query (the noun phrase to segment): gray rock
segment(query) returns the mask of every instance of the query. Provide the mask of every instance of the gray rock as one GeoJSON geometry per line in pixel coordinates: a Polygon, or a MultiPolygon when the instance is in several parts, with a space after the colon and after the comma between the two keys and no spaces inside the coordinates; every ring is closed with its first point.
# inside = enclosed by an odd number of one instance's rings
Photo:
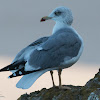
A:
{"type": "MultiPolygon", "coordinates": [[[[68,86],[72,89],[71,90],[67,90],[59,89],[58,87],[54,87],[47,89],[45,88],[39,91],[35,91],[35,92],[28,94],[30,95],[26,94],[25,94],[18,98],[17,100],[100,100],[100,69],[99,71],[97,74],[96,73],[94,78],[89,80],[86,84],[85,86],[76,86],[70,85],[68,86]]],[[[69,85],[65,85],[63,86],[67,86],[69,85]]]]}

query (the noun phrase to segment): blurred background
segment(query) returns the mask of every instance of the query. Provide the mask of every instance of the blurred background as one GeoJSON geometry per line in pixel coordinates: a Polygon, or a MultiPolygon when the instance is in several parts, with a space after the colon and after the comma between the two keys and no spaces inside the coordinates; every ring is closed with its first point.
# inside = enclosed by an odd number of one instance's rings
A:
{"type": "MultiPolygon", "coordinates": [[[[64,84],[81,85],[85,85],[86,82],[90,79],[94,77],[95,73],[97,73],[100,66],[100,0],[48,0],[0,0],[0,69],[5,66],[11,63],[14,58],[19,51],[37,39],[41,37],[51,35],[53,26],[54,26],[55,22],[51,21],[47,21],[43,23],[40,23],[40,19],[44,16],[46,16],[50,14],[52,10],[59,6],[64,6],[69,7],[72,11],[74,18],[73,26],[82,37],[84,41],[84,50],[82,55],[80,59],[74,66],[67,69],[64,69],[62,75],[62,83],[64,84]]],[[[48,72],[41,76],[30,89],[26,90],[17,89],[15,86],[20,77],[19,77],[11,79],[6,78],[12,73],[8,72],[3,72],[5,73],[0,73],[0,94],[5,97],[0,97],[0,100],[16,100],[21,94],[25,93],[29,93],[36,90],[40,90],[42,88],[48,88],[52,86],[51,78],[48,72]]],[[[54,73],[55,81],[56,85],[58,85],[58,78],[56,70],[54,73]]]]}

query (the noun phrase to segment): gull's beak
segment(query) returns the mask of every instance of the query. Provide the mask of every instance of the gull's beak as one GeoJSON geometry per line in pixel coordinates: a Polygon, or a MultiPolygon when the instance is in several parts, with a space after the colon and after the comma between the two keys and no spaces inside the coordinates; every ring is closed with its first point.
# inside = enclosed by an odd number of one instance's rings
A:
{"type": "Polygon", "coordinates": [[[51,19],[53,17],[44,16],[46,17],[42,17],[40,21],[41,22],[51,19]]]}

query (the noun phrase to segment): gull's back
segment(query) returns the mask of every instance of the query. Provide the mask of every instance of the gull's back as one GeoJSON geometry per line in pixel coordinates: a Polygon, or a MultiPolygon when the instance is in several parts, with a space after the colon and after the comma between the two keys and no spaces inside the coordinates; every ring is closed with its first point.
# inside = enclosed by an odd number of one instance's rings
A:
{"type": "Polygon", "coordinates": [[[68,60],[74,58],[72,57],[76,57],[77,56],[81,46],[81,41],[80,39],[73,29],[69,28],[63,28],[57,31],[52,35],[49,38],[49,39],[39,46],[43,49],[39,50],[37,50],[37,49],[31,53],[30,57],[28,61],[29,65],[37,69],[38,68],[40,67],[41,69],[50,68],[56,67],[60,66],[61,63],[63,63],[65,58],[66,58],[67,56],[68,60]]]}

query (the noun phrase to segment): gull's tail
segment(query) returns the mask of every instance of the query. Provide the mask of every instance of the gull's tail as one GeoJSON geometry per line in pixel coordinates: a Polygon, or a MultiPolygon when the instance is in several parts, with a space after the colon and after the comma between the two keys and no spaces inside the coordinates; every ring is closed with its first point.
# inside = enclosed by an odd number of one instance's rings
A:
{"type": "Polygon", "coordinates": [[[43,71],[34,72],[30,74],[24,75],[19,81],[16,85],[17,88],[27,89],[31,87],[36,80],[43,74],[47,71],[45,70],[41,70],[43,71]]]}
{"type": "Polygon", "coordinates": [[[48,70],[43,69],[45,70],[38,69],[38,70],[29,71],[25,71],[24,67],[26,63],[27,62],[23,61],[19,60],[21,61],[17,61],[1,69],[0,68],[0,72],[5,71],[14,71],[12,75],[9,76],[9,78],[11,78],[19,76],[24,75],[19,81],[16,85],[17,88],[27,89],[31,87],[34,82],[43,74],[48,70]]]}

